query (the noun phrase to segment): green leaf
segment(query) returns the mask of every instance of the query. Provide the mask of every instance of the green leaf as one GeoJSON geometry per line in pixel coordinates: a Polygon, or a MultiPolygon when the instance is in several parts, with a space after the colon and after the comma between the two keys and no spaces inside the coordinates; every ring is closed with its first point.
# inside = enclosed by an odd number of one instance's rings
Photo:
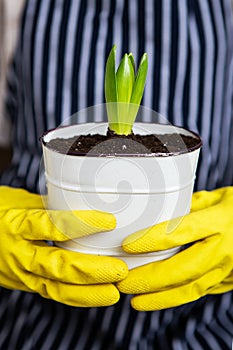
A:
{"type": "Polygon", "coordinates": [[[130,52],[128,56],[131,61],[134,71],[135,73],[135,62],[133,54],[130,52]]]}
{"type": "Polygon", "coordinates": [[[122,134],[128,135],[127,134],[131,133],[132,127],[128,120],[128,110],[129,104],[131,97],[132,89],[135,81],[134,70],[131,59],[130,60],[129,55],[125,54],[122,59],[119,66],[117,71],[116,76],[118,103],[118,121],[119,125],[117,133],[122,134]]]}
{"type": "Polygon", "coordinates": [[[146,53],[144,53],[141,59],[136,77],[132,92],[130,103],[136,104],[140,105],[144,90],[145,86],[148,68],[148,57],[146,53]]]}
{"type": "Polygon", "coordinates": [[[105,94],[106,102],[117,102],[117,95],[116,80],[115,65],[116,49],[116,45],[114,45],[113,48],[112,48],[107,60],[105,72],[105,94]]]}
{"type": "Polygon", "coordinates": [[[141,101],[143,94],[145,86],[148,68],[148,58],[146,52],[142,57],[139,66],[135,81],[133,88],[130,102],[128,112],[128,122],[133,125],[135,121],[141,101]]]}
{"type": "Polygon", "coordinates": [[[116,48],[116,44],[112,48],[107,60],[105,71],[105,99],[107,103],[107,112],[109,124],[110,129],[115,131],[113,126],[111,125],[117,125],[118,123],[118,117],[117,98],[116,77],[115,68],[116,48]]]}
{"type": "Polygon", "coordinates": [[[129,55],[125,54],[121,61],[116,74],[116,82],[117,90],[118,102],[130,102],[132,90],[134,82],[135,77],[134,76],[134,71],[131,60],[128,56],[129,55]]]}

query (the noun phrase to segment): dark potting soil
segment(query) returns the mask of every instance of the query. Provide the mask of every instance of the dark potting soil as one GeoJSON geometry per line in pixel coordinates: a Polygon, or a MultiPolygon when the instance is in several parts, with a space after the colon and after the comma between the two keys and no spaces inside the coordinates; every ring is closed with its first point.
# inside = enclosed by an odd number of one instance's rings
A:
{"type": "Polygon", "coordinates": [[[79,156],[87,155],[90,156],[125,156],[129,155],[140,156],[167,156],[173,154],[178,154],[193,150],[200,147],[201,142],[199,138],[176,133],[170,134],[153,134],[147,135],[131,134],[126,136],[122,135],[118,135],[108,130],[107,135],[93,134],[75,136],[67,139],[61,138],[56,138],[46,143],[46,146],[60,153],[79,156]]]}

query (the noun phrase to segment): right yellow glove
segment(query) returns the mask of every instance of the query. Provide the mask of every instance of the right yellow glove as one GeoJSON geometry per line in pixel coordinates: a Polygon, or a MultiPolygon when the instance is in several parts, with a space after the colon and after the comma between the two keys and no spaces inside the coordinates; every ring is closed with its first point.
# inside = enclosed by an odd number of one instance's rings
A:
{"type": "Polygon", "coordinates": [[[137,311],[150,311],[178,306],[198,299],[208,294],[218,294],[233,290],[233,187],[225,187],[210,191],[201,191],[194,194],[192,204],[191,213],[181,218],[158,224],[139,231],[126,238],[123,243],[123,248],[127,253],[136,254],[145,253],[164,250],[184,245],[185,249],[167,259],[150,263],[131,270],[125,279],[117,284],[120,292],[136,295],[131,299],[131,304],[137,311]]]}
{"type": "Polygon", "coordinates": [[[128,270],[124,262],[116,258],[83,254],[50,246],[43,241],[67,241],[69,231],[74,232],[74,223],[75,223],[76,238],[97,232],[113,230],[116,223],[113,215],[96,211],[76,211],[71,213],[77,218],[73,223],[70,219],[70,212],[62,211],[52,211],[52,217],[57,219],[67,231],[67,236],[55,227],[43,205],[40,195],[32,194],[25,190],[6,187],[0,187],[0,285],[7,288],[39,293],[43,297],[52,299],[65,304],[83,307],[108,306],[116,303],[119,299],[119,293],[114,283],[126,277],[128,270]]]}

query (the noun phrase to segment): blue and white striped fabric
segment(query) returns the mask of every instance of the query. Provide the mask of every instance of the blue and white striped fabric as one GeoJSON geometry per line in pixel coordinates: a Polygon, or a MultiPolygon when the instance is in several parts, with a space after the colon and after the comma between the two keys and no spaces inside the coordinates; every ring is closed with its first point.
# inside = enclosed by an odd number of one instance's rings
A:
{"type": "MultiPolygon", "coordinates": [[[[27,0],[14,59],[8,78],[8,89],[7,108],[14,125],[14,154],[11,168],[2,175],[1,183],[24,188],[37,193],[41,152],[39,136],[46,130],[57,126],[69,116],[79,110],[104,101],[103,83],[105,61],[114,42],[117,46],[117,62],[123,53],[132,51],[137,62],[145,50],[149,57],[149,71],[143,104],[159,112],[168,118],[171,123],[186,127],[200,134],[204,144],[197,176],[196,189],[210,189],[233,184],[233,31],[231,0],[94,0],[27,0]]],[[[113,307],[83,309],[70,307],[42,298],[37,295],[0,289],[0,349],[47,350],[119,350],[158,350],[231,350],[233,331],[233,293],[205,297],[195,302],[172,309],[152,312],[137,312],[130,307],[129,296],[122,296],[120,302],[113,307]]]]}

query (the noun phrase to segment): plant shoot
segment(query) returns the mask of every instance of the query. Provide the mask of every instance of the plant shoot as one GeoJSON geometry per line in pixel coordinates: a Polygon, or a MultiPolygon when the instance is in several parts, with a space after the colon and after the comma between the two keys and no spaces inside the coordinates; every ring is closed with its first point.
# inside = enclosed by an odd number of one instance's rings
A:
{"type": "Polygon", "coordinates": [[[135,71],[135,61],[132,53],[124,54],[124,55],[116,71],[116,46],[114,45],[107,60],[105,74],[105,97],[107,105],[107,110],[109,129],[119,135],[128,135],[132,133],[132,128],[138,112],[145,86],[148,67],[148,58],[145,52],[141,58],[137,73],[135,71]]]}

